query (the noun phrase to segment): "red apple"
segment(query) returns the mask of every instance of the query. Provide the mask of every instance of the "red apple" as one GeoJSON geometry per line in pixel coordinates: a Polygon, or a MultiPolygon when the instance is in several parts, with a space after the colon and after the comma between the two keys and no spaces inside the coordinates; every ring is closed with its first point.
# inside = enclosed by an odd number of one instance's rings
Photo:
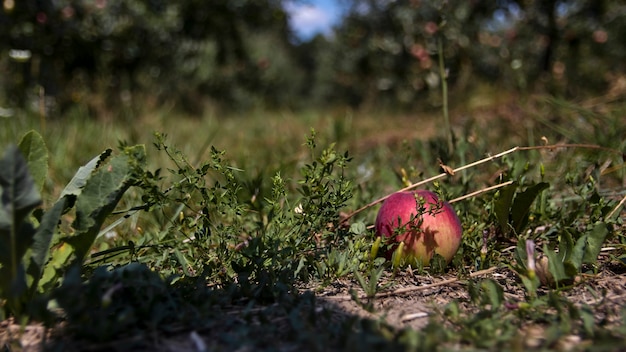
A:
{"type": "MultiPolygon", "coordinates": [[[[460,220],[449,203],[440,201],[435,193],[424,190],[418,190],[394,193],[384,201],[378,213],[375,224],[377,236],[394,237],[393,241],[398,243],[404,242],[402,255],[406,263],[428,265],[434,254],[438,253],[449,263],[457,251],[461,243],[462,227],[460,220]]],[[[390,250],[389,255],[396,249],[397,245],[390,250]]]]}

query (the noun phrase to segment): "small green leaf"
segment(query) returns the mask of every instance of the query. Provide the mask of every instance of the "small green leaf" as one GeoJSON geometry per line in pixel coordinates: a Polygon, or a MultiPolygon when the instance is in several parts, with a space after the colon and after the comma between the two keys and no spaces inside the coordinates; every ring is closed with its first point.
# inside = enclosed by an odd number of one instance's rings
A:
{"type": "Polygon", "coordinates": [[[350,227],[350,232],[356,235],[361,235],[365,233],[366,231],[366,227],[364,223],[362,222],[354,222],[350,227]]]}
{"type": "Polygon", "coordinates": [[[584,263],[591,264],[595,263],[600,252],[603,244],[605,240],[609,233],[609,229],[607,224],[603,222],[597,222],[591,230],[587,234],[587,244],[584,255],[582,261],[584,263]]]}
{"type": "Polygon", "coordinates": [[[573,252],[574,246],[574,241],[572,236],[570,232],[566,230],[564,231],[563,231],[560,238],[559,247],[559,254],[561,258],[568,258],[571,254],[573,252]]]}
{"type": "Polygon", "coordinates": [[[377,257],[380,246],[382,240],[382,236],[378,236],[373,244],[371,249],[370,252],[370,260],[374,260],[377,257]]]}
{"type": "Polygon", "coordinates": [[[401,268],[405,263],[404,256],[405,256],[404,252],[404,248],[405,244],[401,241],[398,246],[393,252],[391,261],[392,263],[392,267],[395,269],[401,268]]]}
{"type": "Polygon", "coordinates": [[[457,300],[453,300],[444,307],[444,312],[445,316],[449,317],[452,319],[457,319],[460,315],[460,311],[459,304],[457,300]]]}
{"type": "Polygon", "coordinates": [[[569,252],[564,261],[565,267],[567,274],[573,277],[579,273],[583,262],[583,258],[586,250],[587,244],[587,235],[582,235],[577,241],[571,252],[569,252]]]}
{"type": "Polygon", "coordinates": [[[519,275],[519,276],[527,292],[530,296],[535,296],[536,294],[537,288],[539,287],[540,283],[539,278],[535,275],[531,280],[531,278],[525,275],[519,275]]]}
{"type": "Polygon", "coordinates": [[[509,220],[509,216],[511,211],[511,207],[517,186],[518,184],[514,183],[510,185],[501,189],[499,193],[499,197],[495,203],[494,211],[495,213],[501,228],[504,233],[508,233],[510,231],[509,220]]]}
{"type": "Polygon", "coordinates": [[[583,324],[582,325],[586,334],[589,336],[593,336],[594,329],[596,325],[594,310],[587,305],[583,305],[580,309],[578,314],[580,314],[580,318],[583,324]]]}
{"type": "Polygon", "coordinates": [[[434,253],[429,263],[430,267],[430,272],[434,274],[443,274],[445,271],[446,266],[447,268],[447,262],[445,258],[439,254],[438,253],[434,253]]]}
{"type": "Polygon", "coordinates": [[[565,272],[564,266],[559,255],[544,245],[543,250],[548,259],[548,268],[554,279],[554,282],[558,284],[562,281],[570,278],[565,272]]]}
{"type": "Polygon", "coordinates": [[[545,189],[549,188],[549,184],[545,182],[541,182],[536,184],[517,194],[511,208],[511,223],[517,234],[521,233],[525,226],[527,225],[530,208],[538,195],[545,189]]]}
{"type": "Polygon", "coordinates": [[[305,269],[305,266],[306,262],[304,257],[301,257],[298,263],[298,265],[294,273],[294,278],[298,276],[303,269],[305,269]]]}
{"type": "Polygon", "coordinates": [[[362,288],[366,293],[368,289],[368,284],[363,276],[359,271],[355,271],[354,273],[356,277],[356,278],[362,288]]]}
{"type": "Polygon", "coordinates": [[[503,288],[498,284],[494,281],[490,279],[487,279],[482,281],[480,286],[484,294],[483,298],[483,302],[491,305],[491,309],[494,310],[498,309],[502,304],[504,300],[503,288]]]}
{"type": "Polygon", "coordinates": [[[183,271],[186,276],[191,277],[192,273],[188,270],[190,265],[188,261],[181,251],[178,249],[174,249],[174,253],[176,258],[178,262],[181,266],[183,271]]]}

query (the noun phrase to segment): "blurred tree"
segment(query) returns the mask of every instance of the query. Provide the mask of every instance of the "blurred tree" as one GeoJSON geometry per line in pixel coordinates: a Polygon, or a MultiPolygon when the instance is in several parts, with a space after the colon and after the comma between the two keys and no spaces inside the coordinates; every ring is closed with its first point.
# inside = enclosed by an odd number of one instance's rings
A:
{"type": "MultiPolygon", "coordinates": [[[[128,102],[131,93],[137,86],[136,74],[142,68],[156,63],[165,64],[171,55],[167,47],[172,40],[177,24],[176,20],[171,18],[165,1],[149,0],[116,1],[110,0],[82,1],[48,1],[26,0],[13,3],[7,7],[8,0],[4,2],[4,10],[0,16],[0,37],[8,38],[0,46],[2,52],[20,50],[29,53],[27,72],[19,81],[23,81],[26,87],[42,86],[47,96],[55,97],[61,108],[89,97],[88,93],[99,90],[115,100],[128,102]]],[[[25,104],[22,99],[18,104],[25,104]]]]}
{"type": "Polygon", "coordinates": [[[135,106],[135,95],[149,96],[160,103],[171,102],[192,112],[198,112],[210,101],[230,107],[283,106],[346,104],[363,107],[374,106],[409,107],[426,99],[434,105],[440,104],[440,80],[437,59],[440,42],[452,93],[467,94],[476,82],[493,82],[504,88],[522,90],[546,89],[553,94],[575,96],[589,92],[598,93],[625,70],[626,49],[621,38],[626,37],[626,7],[621,0],[499,0],[495,1],[461,0],[341,0],[348,12],[331,37],[317,36],[309,42],[297,41],[289,27],[284,0],[189,0],[178,2],[162,0],[0,0],[0,91],[5,104],[24,106],[36,100],[41,91],[53,98],[62,111],[77,103],[85,104],[97,110],[135,106]]]}
{"type": "MultiPolygon", "coordinates": [[[[335,34],[333,62],[334,88],[326,90],[331,95],[340,99],[344,98],[352,104],[370,106],[382,102],[395,106],[409,106],[422,97],[437,99],[438,94],[432,94],[440,83],[437,64],[437,42],[443,40],[447,67],[451,70],[449,79],[463,86],[467,85],[472,74],[472,46],[483,23],[499,8],[496,2],[464,1],[397,1],[353,0],[349,2],[349,12],[335,34]]],[[[483,64],[479,59],[478,66],[483,64]]]]}
{"type": "MultiPolygon", "coordinates": [[[[29,92],[40,86],[59,103],[61,109],[81,101],[90,100],[90,105],[104,97],[101,106],[132,105],[133,93],[143,91],[163,99],[186,103],[190,107],[203,104],[189,99],[190,87],[195,91],[195,98],[207,94],[219,101],[236,104],[242,96],[254,95],[261,91],[265,94],[280,95],[276,89],[261,89],[268,79],[270,86],[276,84],[276,77],[271,77],[266,69],[272,60],[277,59],[287,63],[291,54],[289,50],[267,51],[268,56],[261,64],[251,54],[259,36],[268,35],[269,45],[285,48],[290,36],[286,15],[280,0],[251,0],[231,1],[225,0],[172,2],[163,0],[66,0],[50,1],[28,0],[2,0],[4,8],[0,12],[0,52],[5,59],[0,62],[1,69],[10,75],[0,83],[5,92],[29,92]]],[[[8,98],[22,107],[27,103],[26,94],[15,95],[7,93],[8,98]]],[[[272,97],[277,104],[281,99],[272,97]]]]}
{"type": "Polygon", "coordinates": [[[336,37],[329,47],[331,72],[325,67],[327,77],[320,81],[333,82],[319,93],[327,99],[344,100],[359,106],[369,106],[386,102],[390,106],[408,106],[426,96],[434,104],[439,104],[439,78],[437,65],[438,41],[442,41],[448,77],[454,92],[465,94],[474,82],[486,81],[496,83],[504,88],[521,90],[546,89],[555,94],[577,95],[586,91],[598,93],[605,88],[608,80],[605,74],[612,71],[624,73],[624,45],[619,43],[626,21],[626,5],[617,0],[501,0],[495,1],[439,0],[344,0],[350,11],[336,31],[336,37]]]}
{"type": "Polygon", "coordinates": [[[176,90],[174,96],[192,97],[196,102],[187,99],[184,105],[192,111],[202,107],[198,104],[200,96],[208,96],[221,103],[234,107],[248,107],[260,104],[274,106],[293,103],[293,93],[302,82],[297,80],[301,75],[301,70],[297,65],[291,43],[292,35],[288,26],[286,13],[281,1],[269,0],[251,0],[243,1],[213,0],[208,7],[205,0],[190,0],[181,4],[182,29],[180,50],[174,64],[177,74],[171,77],[172,81],[169,86],[176,90]]]}

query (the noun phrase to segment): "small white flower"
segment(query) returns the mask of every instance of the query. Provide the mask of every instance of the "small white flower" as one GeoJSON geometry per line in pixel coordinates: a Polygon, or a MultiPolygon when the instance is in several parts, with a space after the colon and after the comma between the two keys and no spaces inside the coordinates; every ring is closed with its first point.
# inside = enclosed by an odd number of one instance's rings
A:
{"type": "Polygon", "coordinates": [[[105,233],[104,236],[107,239],[113,239],[118,237],[118,233],[116,231],[112,230],[105,233]]]}

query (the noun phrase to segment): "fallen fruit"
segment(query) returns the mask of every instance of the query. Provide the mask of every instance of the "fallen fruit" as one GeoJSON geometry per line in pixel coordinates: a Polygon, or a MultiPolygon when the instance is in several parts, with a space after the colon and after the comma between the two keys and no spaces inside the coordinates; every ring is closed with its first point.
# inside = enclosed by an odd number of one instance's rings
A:
{"type": "Polygon", "coordinates": [[[439,254],[449,263],[457,251],[461,242],[462,228],[461,223],[453,208],[446,202],[441,202],[435,193],[424,190],[396,192],[384,201],[377,215],[375,226],[377,235],[389,238],[396,243],[387,254],[389,258],[400,242],[404,243],[401,255],[404,259],[405,264],[415,265],[420,264],[424,266],[428,265],[434,254],[439,254]]]}

